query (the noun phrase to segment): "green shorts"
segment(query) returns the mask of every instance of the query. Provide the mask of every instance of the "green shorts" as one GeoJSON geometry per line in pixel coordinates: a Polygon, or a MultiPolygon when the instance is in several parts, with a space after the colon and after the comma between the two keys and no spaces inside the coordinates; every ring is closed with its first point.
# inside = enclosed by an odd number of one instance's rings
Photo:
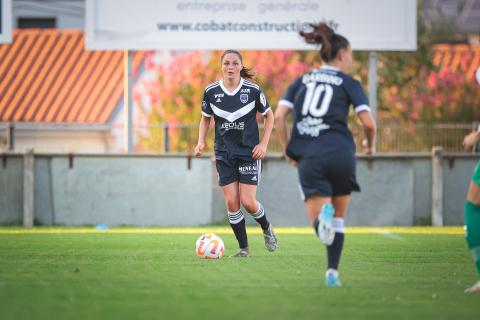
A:
{"type": "Polygon", "coordinates": [[[480,161],[479,161],[473,173],[471,178],[476,184],[480,186],[480,161]]]}

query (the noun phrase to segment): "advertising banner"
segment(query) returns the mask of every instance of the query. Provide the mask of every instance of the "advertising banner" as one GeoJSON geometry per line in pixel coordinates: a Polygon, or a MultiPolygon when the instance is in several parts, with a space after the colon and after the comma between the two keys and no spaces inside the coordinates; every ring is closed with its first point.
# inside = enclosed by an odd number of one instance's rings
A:
{"type": "Polygon", "coordinates": [[[86,19],[87,49],[98,50],[185,49],[312,49],[298,35],[299,29],[308,27],[308,23],[325,21],[339,33],[347,37],[350,41],[354,50],[416,50],[416,0],[391,1],[387,0],[219,0],[86,0],[86,19]]]}

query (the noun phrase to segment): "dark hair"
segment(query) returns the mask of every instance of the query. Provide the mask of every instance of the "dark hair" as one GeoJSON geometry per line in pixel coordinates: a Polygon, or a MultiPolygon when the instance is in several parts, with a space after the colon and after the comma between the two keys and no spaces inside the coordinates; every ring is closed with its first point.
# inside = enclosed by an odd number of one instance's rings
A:
{"type": "Polygon", "coordinates": [[[243,60],[242,56],[239,51],[231,49],[226,49],[221,56],[221,62],[223,62],[224,57],[228,54],[234,54],[238,56],[242,64],[242,68],[240,72],[240,76],[249,80],[255,80],[256,76],[254,71],[252,69],[244,67],[243,64],[243,60]]]}
{"type": "Polygon", "coordinates": [[[306,43],[313,44],[321,44],[320,54],[323,61],[328,62],[334,60],[340,50],[346,48],[350,45],[348,40],[341,35],[335,33],[333,29],[328,26],[325,22],[315,24],[313,23],[307,25],[313,29],[307,32],[303,30],[299,31],[299,34],[305,39],[306,43]]]}

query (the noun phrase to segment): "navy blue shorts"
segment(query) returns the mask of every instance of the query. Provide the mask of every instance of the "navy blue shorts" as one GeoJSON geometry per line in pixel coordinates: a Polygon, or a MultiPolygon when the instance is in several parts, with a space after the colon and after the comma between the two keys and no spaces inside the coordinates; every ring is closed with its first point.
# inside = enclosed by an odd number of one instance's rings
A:
{"type": "Polygon", "coordinates": [[[216,167],[218,175],[219,185],[224,186],[237,181],[240,183],[252,185],[259,185],[260,180],[261,176],[262,167],[261,160],[246,161],[239,159],[216,159],[216,167]]]}
{"type": "Polygon", "coordinates": [[[353,191],[361,191],[356,179],[356,161],[355,156],[352,152],[346,151],[339,151],[324,157],[306,158],[301,159],[298,163],[298,170],[299,178],[304,200],[310,196],[314,195],[327,196],[336,196],[349,195],[353,191]]]}

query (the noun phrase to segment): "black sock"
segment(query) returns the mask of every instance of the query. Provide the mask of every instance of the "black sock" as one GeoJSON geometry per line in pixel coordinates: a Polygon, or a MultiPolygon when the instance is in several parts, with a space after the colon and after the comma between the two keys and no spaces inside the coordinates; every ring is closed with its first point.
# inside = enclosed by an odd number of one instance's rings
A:
{"type": "Polygon", "coordinates": [[[248,246],[248,240],[246,230],[245,219],[242,219],[242,221],[236,224],[230,224],[233,231],[241,249],[247,248],[248,246]]]}
{"type": "Polygon", "coordinates": [[[267,230],[269,228],[270,224],[266,216],[265,211],[262,205],[258,201],[259,207],[258,212],[251,214],[255,221],[260,224],[260,225],[263,230],[267,230]]]}
{"type": "Polygon", "coordinates": [[[319,220],[318,216],[317,216],[312,224],[313,227],[316,235],[318,238],[319,236],[318,232],[319,220]]]}
{"type": "Polygon", "coordinates": [[[233,231],[241,249],[247,248],[248,246],[248,240],[246,231],[246,227],[245,220],[243,214],[241,210],[240,210],[236,212],[228,212],[228,216],[230,224],[231,227],[233,231]]]}
{"type": "Polygon", "coordinates": [[[345,237],[344,233],[342,233],[336,232],[335,235],[333,243],[329,246],[327,246],[328,270],[329,269],[333,269],[338,270],[338,268],[342,251],[344,242],[344,237],[345,237]]]}

